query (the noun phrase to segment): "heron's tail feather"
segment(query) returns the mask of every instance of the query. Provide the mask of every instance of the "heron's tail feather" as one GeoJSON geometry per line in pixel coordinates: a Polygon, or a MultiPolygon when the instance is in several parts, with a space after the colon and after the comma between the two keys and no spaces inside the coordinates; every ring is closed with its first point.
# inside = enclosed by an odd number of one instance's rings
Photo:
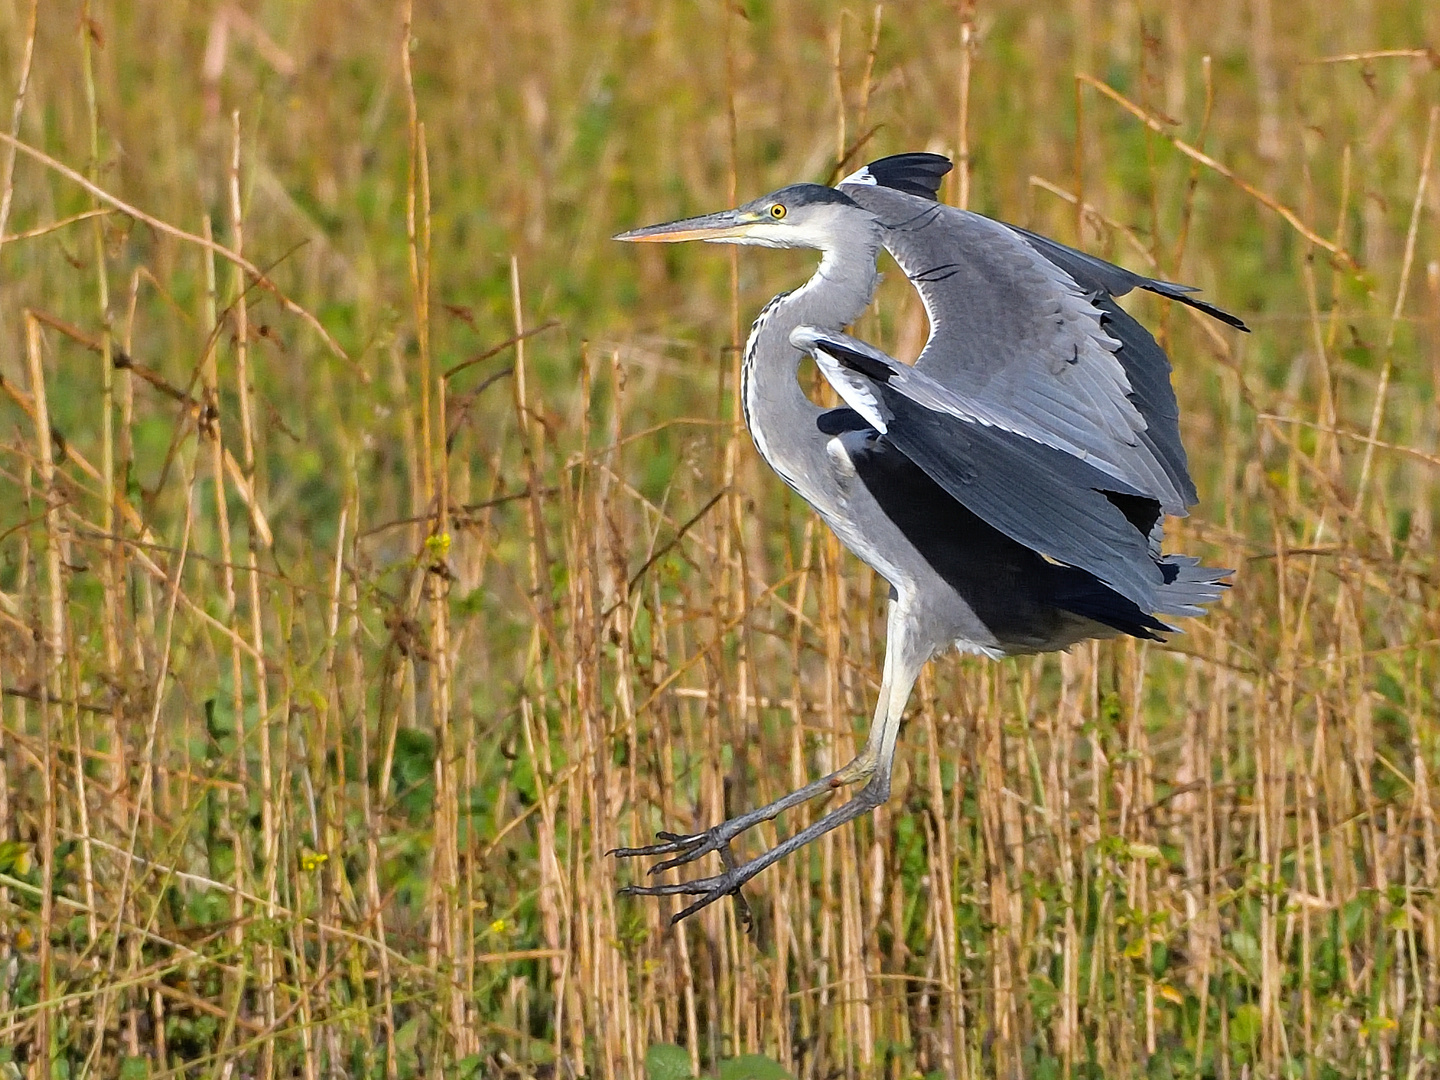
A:
{"type": "Polygon", "coordinates": [[[1233,574],[1233,570],[1203,566],[1198,558],[1182,555],[1168,555],[1158,561],[1165,579],[1159,592],[1157,609],[1169,615],[1184,616],[1204,615],[1204,606],[1216,600],[1229,585],[1224,579],[1233,574]]]}

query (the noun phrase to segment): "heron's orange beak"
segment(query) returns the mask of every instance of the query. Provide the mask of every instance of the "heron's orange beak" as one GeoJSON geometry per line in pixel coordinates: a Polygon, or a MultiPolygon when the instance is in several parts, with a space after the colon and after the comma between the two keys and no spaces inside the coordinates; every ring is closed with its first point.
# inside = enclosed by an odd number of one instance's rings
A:
{"type": "Polygon", "coordinates": [[[748,236],[755,225],[769,219],[752,211],[733,209],[622,232],[614,237],[615,240],[630,242],[679,242],[697,240],[712,242],[722,242],[748,236]]]}

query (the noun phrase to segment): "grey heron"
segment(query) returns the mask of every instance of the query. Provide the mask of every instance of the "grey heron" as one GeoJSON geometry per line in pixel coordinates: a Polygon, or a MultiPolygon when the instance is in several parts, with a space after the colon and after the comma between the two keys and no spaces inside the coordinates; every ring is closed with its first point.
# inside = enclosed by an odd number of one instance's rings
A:
{"type": "Polygon", "coordinates": [[[1154,338],[1115,301],[1136,287],[1184,303],[1245,331],[1242,321],[1194,297],[1193,289],[1139,275],[1023,229],[940,203],[936,196],[950,160],[935,154],[902,154],[871,163],[836,186],[791,184],[735,209],[623,232],[615,239],[633,242],[703,241],[820,250],[820,266],[806,284],[765,304],[754,323],[742,358],[743,415],[759,453],[818,513],[846,546],[890,584],[883,676],[868,740],[854,761],[773,802],[694,834],[659,833],[659,843],[614,851],[620,857],[666,856],[651,874],[718,852],[727,868],[717,875],[677,883],[626,886],[625,894],[698,896],[671,921],[679,921],[739,887],[777,860],[887,801],[901,717],[923,664],[950,647],[994,657],[1063,649],[1082,640],[1125,634],[1155,640],[1175,628],[1160,617],[1197,615],[1219,595],[1228,572],[1161,550],[1163,517],[1184,515],[1197,500],[1180,436],[1169,362],[1154,338]],[[930,323],[929,341],[911,366],[843,332],[872,302],[882,246],[917,289],[930,323]],[[739,834],[813,798],[864,781],[852,798],[754,859],[736,866],[728,845],[739,834]],[[826,409],[810,401],[797,376],[807,354],[846,405],[826,409]]]}

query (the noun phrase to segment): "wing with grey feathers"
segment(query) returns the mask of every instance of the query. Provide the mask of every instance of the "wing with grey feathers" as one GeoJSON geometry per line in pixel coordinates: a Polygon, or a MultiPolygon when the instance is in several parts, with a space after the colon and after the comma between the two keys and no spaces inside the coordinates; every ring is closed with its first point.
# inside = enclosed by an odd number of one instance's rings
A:
{"type": "Polygon", "coordinates": [[[879,183],[846,181],[842,190],[886,226],[884,244],[919,291],[931,324],[931,336],[916,365],[967,402],[1005,420],[1006,427],[1074,456],[1158,500],[1167,513],[1182,514],[1196,499],[1178,429],[1178,413],[1164,354],[1145,330],[1110,299],[1137,285],[1191,303],[1182,287],[1152,281],[1016,228],[879,183]]]}
{"type": "Polygon", "coordinates": [[[1148,536],[1107,493],[1131,500],[1146,499],[1146,493],[1079,458],[991,421],[926,373],[899,362],[847,335],[802,327],[792,333],[790,342],[815,358],[818,367],[849,406],[968,510],[1012,539],[1053,560],[1088,571],[1146,612],[1166,611],[1166,571],[1152,554],[1148,536]]]}

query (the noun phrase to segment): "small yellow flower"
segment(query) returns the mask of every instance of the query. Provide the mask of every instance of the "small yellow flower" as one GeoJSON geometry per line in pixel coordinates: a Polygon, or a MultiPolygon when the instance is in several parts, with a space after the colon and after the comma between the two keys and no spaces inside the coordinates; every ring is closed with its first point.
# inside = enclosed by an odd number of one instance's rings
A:
{"type": "Polygon", "coordinates": [[[502,918],[498,918],[491,922],[489,929],[492,934],[499,935],[504,933],[507,928],[507,922],[502,918]]]}
{"type": "Polygon", "coordinates": [[[8,873],[21,877],[27,876],[31,871],[33,864],[30,844],[18,841],[0,841],[0,872],[8,873]]]}
{"type": "Polygon", "coordinates": [[[313,873],[321,866],[328,861],[328,855],[305,849],[301,854],[301,869],[307,873],[313,873]]]}
{"type": "Polygon", "coordinates": [[[448,554],[451,544],[451,537],[448,532],[429,536],[426,541],[426,548],[435,562],[443,561],[448,554]]]}

